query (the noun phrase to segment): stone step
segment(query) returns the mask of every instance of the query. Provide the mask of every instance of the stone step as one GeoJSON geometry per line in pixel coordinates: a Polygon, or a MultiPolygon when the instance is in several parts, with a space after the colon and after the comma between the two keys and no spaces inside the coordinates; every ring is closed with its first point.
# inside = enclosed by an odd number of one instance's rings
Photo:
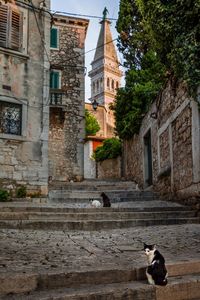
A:
{"type": "Polygon", "coordinates": [[[100,221],[107,220],[121,220],[142,219],[153,219],[153,220],[157,219],[190,218],[195,217],[195,211],[168,211],[160,212],[162,211],[154,212],[116,212],[102,211],[94,210],[96,211],[91,210],[90,212],[84,213],[80,213],[74,212],[76,213],[46,212],[0,212],[0,220],[43,220],[47,221],[48,220],[71,221],[100,220],[100,221]]]}
{"type": "MultiPolygon", "coordinates": [[[[200,294],[200,261],[192,261],[188,262],[180,262],[167,265],[167,268],[169,276],[169,284],[165,287],[157,287],[148,285],[145,274],[145,268],[121,269],[113,269],[107,270],[103,269],[99,270],[71,271],[66,270],[62,272],[40,273],[12,273],[8,274],[0,273],[0,280],[1,283],[0,288],[1,299],[38,299],[42,300],[47,299],[107,299],[109,287],[113,287],[112,293],[117,293],[125,284],[127,289],[127,285],[130,285],[132,291],[136,288],[138,290],[136,294],[140,295],[140,300],[157,299],[162,300],[177,299],[181,300],[196,299],[200,294]],[[147,288],[151,293],[152,289],[154,297],[142,298],[140,292],[147,288]],[[193,298],[180,298],[186,295],[181,291],[186,290],[188,293],[190,289],[196,292],[191,294],[193,298]],[[171,292],[175,292],[174,297],[177,293],[177,298],[169,297],[169,295],[173,296],[171,292]],[[66,298],[48,298],[51,296],[59,297],[57,296],[68,297],[66,298]],[[86,298],[90,295],[89,290],[91,290],[93,298],[86,298]],[[94,298],[97,296],[102,294],[103,298],[94,298]],[[164,294],[164,298],[155,298],[155,295],[160,297],[164,294]],[[69,298],[72,297],[77,297],[78,295],[83,298],[69,298]],[[178,294],[178,290],[182,292],[178,294]],[[103,293],[106,291],[105,297],[103,293]],[[29,293],[26,295],[22,293],[29,293]]],[[[130,299],[128,298],[113,298],[113,294],[110,294],[111,298],[108,299],[130,299]]],[[[149,294],[146,292],[145,296],[149,294]]]]}
{"type": "Polygon", "coordinates": [[[24,294],[12,296],[7,296],[2,299],[7,300],[92,300],[96,299],[107,300],[109,299],[118,300],[124,299],[129,300],[167,300],[171,299],[176,300],[200,300],[200,274],[198,275],[194,275],[179,277],[175,277],[171,279],[167,286],[163,287],[153,286],[149,285],[145,282],[137,282],[133,281],[128,283],[118,283],[99,285],[86,286],[78,288],[65,288],[53,290],[35,292],[28,295],[24,294]]]}
{"type": "Polygon", "coordinates": [[[30,205],[14,203],[8,203],[10,204],[5,203],[2,205],[0,205],[0,212],[42,212],[63,213],[104,213],[111,212],[116,213],[127,212],[131,213],[132,212],[163,212],[167,211],[168,212],[172,212],[176,211],[183,212],[185,211],[194,213],[195,211],[189,207],[178,205],[170,206],[170,203],[164,207],[163,202],[154,202],[149,206],[145,206],[140,202],[139,201],[138,206],[128,207],[112,207],[108,208],[104,207],[96,208],[87,207],[87,208],[74,207],[58,206],[60,207],[54,206],[48,206],[49,204],[44,206],[40,205],[36,206],[37,205],[30,205]]]}
{"type": "MultiPolygon", "coordinates": [[[[98,196],[94,197],[90,197],[86,198],[82,196],[82,197],[79,198],[67,197],[61,195],[57,195],[60,196],[55,198],[50,198],[48,202],[53,204],[54,203],[59,203],[63,204],[72,203],[80,203],[89,204],[90,202],[90,200],[98,200],[101,202],[102,202],[102,198],[98,196]]],[[[129,202],[133,202],[144,201],[148,202],[150,201],[157,200],[157,199],[150,197],[133,197],[135,198],[129,197],[125,197],[121,198],[117,196],[115,197],[109,197],[110,199],[111,205],[112,203],[129,202]]],[[[32,203],[41,203],[43,202],[38,202],[34,200],[33,199],[32,203]]],[[[27,202],[29,201],[25,201],[23,202],[27,202]]],[[[45,203],[44,201],[43,203],[45,203]]]]}
{"type": "Polygon", "coordinates": [[[131,189],[135,189],[136,185],[135,182],[131,181],[119,181],[115,180],[115,181],[108,180],[104,181],[99,181],[95,180],[93,181],[73,182],[65,182],[61,183],[59,182],[52,184],[50,184],[50,191],[53,190],[57,189],[74,190],[89,190],[87,191],[94,190],[99,190],[103,191],[107,189],[107,190],[114,189],[118,190],[119,189],[124,190],[131,189]]]}
{"type": "MultiPolygon", "coordinates": [[[[50,192],[49,193],[49,198],[52,199],[56,198],[55,199],[59,198],[64,199],[62,198],[69,199],[88,199],[93,198],[97,199],[101,198],[100,196],[101,192],[93,191],[72,191],[58,190],[54,190],[50,192]]],[[[153,199],[157,199],[158,195],[155,193],[147,191],[141,191],[143,192],[135,191],[115,191],[117,190],[108,191],[104,190],[105,193],[112,199],[116,198],[118,199],[122,198],[123,199],[148,199],[146,200],[153,199]]]]}
{"type": "Polygon", "coordinates": [[[130,227],[143,226],[165,225],[184,224],[199,224],[199,217],[181,218],[174,218],[148,219],[135,219],[117,220],[119,219],[113,220],[81,220],[77,221],[57,220],[0,220],[0,228],[15,229],[22,229],[43,230],[81,230],[90,231],[111,229],[130,228],[130,227]]]}

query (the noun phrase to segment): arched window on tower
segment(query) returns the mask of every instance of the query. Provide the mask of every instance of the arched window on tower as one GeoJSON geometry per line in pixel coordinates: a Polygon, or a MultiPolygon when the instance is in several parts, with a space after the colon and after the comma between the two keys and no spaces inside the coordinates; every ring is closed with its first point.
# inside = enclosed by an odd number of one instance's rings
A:
{"type": "Polygon", "coordinates": [[[99,80],[97,80],[97,92],[99,92],[99,80]]]}
{"type": "Polygon", "coordinates": [[[112,85],[111,86],[113,91],[114,89],[114,80],[112,80],[112,85]]]}
{"type": "Polygon", "coordinates": [[[110,80],[111,79],[107,78],[107,84],[108,90],[110,87],[110,80]]]}
{"type": "Polygon", "coordinates": [[[101,78],[100,81],[100,89],[102,92],[103,88],[103,78],[101,78]]]}
{"type": "Polygon", "coordinates": [[[93,82],[93,93],[95,93],[95,82],[93,82]]]}
{"type": "Polygon", "coordinates": [[[117,80],[116,85],[116,89],[120,88],[119,87],[119,82],[117,80]]]}

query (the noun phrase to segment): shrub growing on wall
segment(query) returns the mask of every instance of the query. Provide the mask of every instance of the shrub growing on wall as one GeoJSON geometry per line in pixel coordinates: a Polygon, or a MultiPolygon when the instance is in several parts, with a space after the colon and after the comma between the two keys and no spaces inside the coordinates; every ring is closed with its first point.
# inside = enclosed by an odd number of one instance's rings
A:
{"type": "Polygon", "coordinates": [[[25,186],[20,186],[16,191],[16,197],[19,198],[25,198],[27,194],[27,190],[25,186]]]}
{"type": "Polygon", "coordinates": [[[9,200],[9,195],[8,191],[4,190],[5,189],[0,189],[0,202],[5,202],[9,200]]]}
{"type": "Polygon", "coordinates": [[[122,148],[121,141],[117,138],[108,138],[110,139],[105,139],[102,146],[97,147],[93,155],[94,158],[97,162],[102,161],[108,159],[117,158],[120,154],[121,156],[122,148]]]}
{"type": "Polygon", "coordinates": [[[100,126],[96,118],[86,109],[85,112],[85,128],[86,136],[92,135],[92,136],[94,135],[100,130],[100,126]]]}

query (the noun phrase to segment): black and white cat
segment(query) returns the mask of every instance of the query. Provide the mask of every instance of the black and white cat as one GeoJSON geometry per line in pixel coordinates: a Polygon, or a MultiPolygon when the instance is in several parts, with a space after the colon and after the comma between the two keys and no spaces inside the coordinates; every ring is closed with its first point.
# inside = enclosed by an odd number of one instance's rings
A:
{"type": "Polygon", "coordinates": [[[144,250],[147,257],[148,265],[147,269],[146,270],[146,274],[149,284],[154,285],[167,285],[167,276],[168,276],[166,267],[165,266],[165,260],[164,258],[158,250],[157,250],[155,245],[150,245],[144,244],[144,250]]]}

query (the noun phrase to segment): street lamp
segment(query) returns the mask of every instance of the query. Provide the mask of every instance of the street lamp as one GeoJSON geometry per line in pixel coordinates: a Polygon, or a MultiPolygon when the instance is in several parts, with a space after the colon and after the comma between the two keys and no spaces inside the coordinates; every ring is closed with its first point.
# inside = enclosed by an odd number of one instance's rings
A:
{"type": "Polygon", "coordinates": [[[92,108],[93,106],[94,111],[96,111],[99,104],[98,103],[95,98],[92,103],[92,108]]]}

